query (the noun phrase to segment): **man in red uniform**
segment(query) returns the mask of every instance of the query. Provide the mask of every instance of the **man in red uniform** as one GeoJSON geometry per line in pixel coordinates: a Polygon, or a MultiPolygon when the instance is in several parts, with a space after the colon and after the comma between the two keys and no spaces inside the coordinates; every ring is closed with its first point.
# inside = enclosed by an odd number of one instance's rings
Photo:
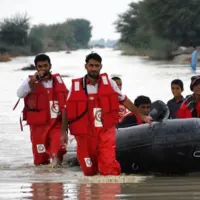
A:
{"type": "Polygon", "coordinates": [[[181,105],[180,108],[177,113],[179,119],[180,118],[193,118],[200,117],[200,76],[193,76],[191,79],[191,80],[190,88],[193,93],[192,95],[188,95],[181,105]]]}
{"type": "Polygon", "coordinates": [[[67,99],[67,111],[70,133],[75,136],[77,143],[77,156],[84,175],[89,176],[96,175],[99,171],[101,175],[120,175],[120,166],[116,159],[116,130],[115,126],[119,119],[118,113],[119,111],[119,102],[123,104],[126,108],[140,116],[143,121],[151,123],[151,117],[140,114],[138,110],[130,100],[124,95],[121,92],[114,81],[108,78],[107,74],[100,74],[102,67],[102,59],[97,53],[91,53],[86,58],[85,70],[87,70],[87,74],[85,77],[72,80],[72,87],[67,99]]]}
{"type": "Polygon", "coordinates": [[[24,99],[23,120],[27,122],[30,127],[32,147],[32,150],[34,158],[34,165],[49,164],[50,162],[50,157],[52,160],[52,166],[55,167],[61,165],[62,160],[63,156],[66,152],[66,148],[64,144],[67,138],[66,131],[67,126],[66,113],[66,102],[68,91],[60,75],[58,74],[50,74],[51,62],[49,57],[45,54],[41,54],[36,56],[34,60],[37,72],[33,75],[28,77],[22,84],[19,88],[17,92],[17,96],[24,99]]]}

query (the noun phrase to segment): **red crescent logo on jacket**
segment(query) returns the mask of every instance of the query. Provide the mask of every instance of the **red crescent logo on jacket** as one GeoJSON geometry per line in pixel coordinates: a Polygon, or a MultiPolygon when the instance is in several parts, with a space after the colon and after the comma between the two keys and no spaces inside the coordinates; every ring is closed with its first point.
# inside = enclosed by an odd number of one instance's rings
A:
{"type": "Polygon", "coordinates": [[[53,102],[53,103],[51,107],[52,112],[56,114],[59,113],[59,106],[58,102],[53,102]]]}
{"type": "Polygon", "coordinates": [[[102,115],[101,110],[97,110],[97,112],[95,114],[95,119],[100,122],[101,122],[101,117],[102,115]]]}

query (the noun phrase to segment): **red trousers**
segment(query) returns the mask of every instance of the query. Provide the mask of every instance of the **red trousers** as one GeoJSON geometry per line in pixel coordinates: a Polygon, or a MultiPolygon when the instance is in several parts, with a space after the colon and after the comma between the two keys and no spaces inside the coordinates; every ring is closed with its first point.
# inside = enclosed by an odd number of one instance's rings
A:
{"type": "Polygon", "coordinates": [[[85,176],[89,176],[96,175],[99,171],[101,175],[119,175],[121,170],[120,169],[120,165],[116,160],[116,131],[115,127],[112,128],[106,131],[100,131],[95,133],[82,136],[75,136],[77,143],[77,156],[81,167],[85,176]]]}
{"type": "Polygon", "coordinates": [[[46,126],[30,126],[31,134],[32,150],[34,158],[34,164],[36,165],[45,164],[49,164],[50,160],[50,158],[52,158],[56,155],[54,154],[58,154],[58,156],[62,161],[63,156],[66,152],[66,148],[62,145],[61,144],[60,138],[61,134],[61,123],[59,122],[57,122],[50,128],[46,126]]]}

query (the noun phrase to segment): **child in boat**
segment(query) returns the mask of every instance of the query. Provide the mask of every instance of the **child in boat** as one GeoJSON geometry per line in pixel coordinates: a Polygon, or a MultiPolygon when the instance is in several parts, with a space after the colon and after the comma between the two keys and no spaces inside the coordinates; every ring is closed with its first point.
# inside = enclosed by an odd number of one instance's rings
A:
{"type": "Polygon", "coordinates": [[[180,79],[176,79],[171,82],[171,90],[174,97],[170,100],[167,103],[168,108],[169,106],[170,114],[170,118],[172,119],[174,119],[178,118],[177,113],[177,112],[179,109],[184,100],[184,96],[183,98],[182,93],[184,91],[184,87],[183,83],[180,79]]]}
{"type": "MultiPolygon", "coordinates": [[[[139,110],[140,112],[141,113],[147,116],[149,115],[151,107],[151,101],[149,97],[145,96],[141,96],[143,95],[139,96],[135,99],[134,104],[139,110]]],[[[133,113],[130,112],[126,114],[121,120],[118,125],[120,127],[128,126],[139,125],[145,123],[140,119],[141,118],[133,113]]]]}

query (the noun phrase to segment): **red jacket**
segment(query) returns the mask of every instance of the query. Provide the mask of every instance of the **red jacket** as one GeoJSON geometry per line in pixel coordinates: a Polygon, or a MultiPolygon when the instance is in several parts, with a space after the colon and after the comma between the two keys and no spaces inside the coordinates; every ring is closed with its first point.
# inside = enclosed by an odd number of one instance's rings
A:
{"type": "Polygon", "coordinates": [[[59,74],[54,74],[53,76],[52,74],[53,84],[53,88],[46,88],[43,86],[41,82],[35,83],[35,84],[32,90],[24,99],[23,119],[25,122],[26,120],[28,125],[43,125],[47,124],[52,120],[54,120],[61,116],[61,114],[65,106],[68,93],[68,91],[66,87],[59,74]]]}
{"type": "Polygon", "coordinates": [[[85,80],[85,78],[73,79],[72,82],[72,90],[70,96],[67,101],[67,109],[70,133],[73,135],[87,134],[90,132],[94,132],[98,129],[108,129],[114,126],[118,122],[119,118],[118,114],[119,110],[119,103],[118,98],[119,94],[115,92],[111,85],[109,80],[107,74],[101,74],[98,85],[98,94],[87,94],[87,88],[85,80]]]}
{"type": "Polygon", "coordinates": [[[189,95],[184,101],[181,105],[181,106],[177,113],[178,118],[191,118],[200,117],[200,101],[198,104],[195,100],[193,95],[189,95]]]}

